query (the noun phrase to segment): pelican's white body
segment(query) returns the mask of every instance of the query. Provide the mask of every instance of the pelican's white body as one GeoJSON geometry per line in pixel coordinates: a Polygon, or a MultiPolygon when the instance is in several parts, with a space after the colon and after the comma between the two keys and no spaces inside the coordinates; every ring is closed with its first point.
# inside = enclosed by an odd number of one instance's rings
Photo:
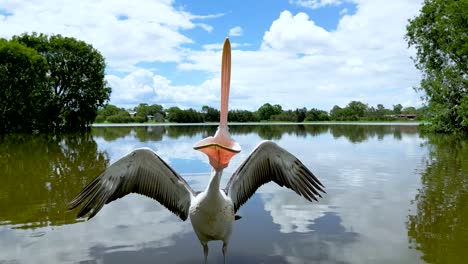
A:
{"type": "Polygon", "coordinates": [[[235,220],[234,207],[232,201],[224,195],[222,191],[218,190],[218,194],[208,195],[205,192],[198,195],[191,204],[189,211],[189,215],[194,230],[200,241],[205,243],[212,240],[222,240],[224,243],[228,242],[232,232],[232,226],[235,220]]]}
{"type": "Polygon", "coordinates": [[[207,188],[205,191],[199,194],[191,200],[191,204],[189,210],[189,215],[194,230],[202,244],[206,245],[207,242],[213,240],[222,240],[226,245],[228,242],[232,232],[232,227],[235,220],[234,206],[230,197],[226,196],[224,192],[218,188],[221,176],[221,172],[214,171],[213,175],[207,188]]]}

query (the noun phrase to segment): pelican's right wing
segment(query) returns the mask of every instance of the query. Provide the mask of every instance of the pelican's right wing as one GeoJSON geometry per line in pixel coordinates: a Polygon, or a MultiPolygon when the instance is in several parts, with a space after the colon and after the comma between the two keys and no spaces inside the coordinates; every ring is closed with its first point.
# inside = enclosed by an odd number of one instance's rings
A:
{"type": "Polygon", "coordinates": [[[83,203],[85,203],[76,217],[81,217],[91,212],[88,219],[96,215],[104,205],[130,193],[136,193],[144,195],[154,199],[178,216],[183,220],[187,219],[191,200],[191,196],[195,196],[194,192],[183,178],[181,177],[154,152],[148,148],[142,148],[133,151],[120,159],[107,168],[104,172],[85,187],[70,203],[70,210],[83,203]]]}
{"type": "Polygon", "coordinates": [[[316,196],[321,197],[319,192],[326,192],[321,188],[324,187],[309,169],[298,159],[293,155],[272,141],[265,141],[260,143],[248,158],[243,162],[230,179],[226,187],[227,194],[232,200],[234,204],[235,212],[251,197],[260,186],[271,181],[288,188],[310,201],[313,199],[317,200],[316,196]]]}

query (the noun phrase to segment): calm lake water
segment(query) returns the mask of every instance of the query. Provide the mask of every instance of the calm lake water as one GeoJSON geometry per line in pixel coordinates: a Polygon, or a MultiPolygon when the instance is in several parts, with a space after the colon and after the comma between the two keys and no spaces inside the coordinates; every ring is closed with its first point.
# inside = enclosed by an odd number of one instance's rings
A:
{"type": "MultiPolygon", "coordinates": [[[[310,203],[290,190],[281,188],[272,183],[263,186],[238,212],[243,218],[236,222],[228,251],[228,263],[465,263],[468,258],[468,139],[448,136],[421,136],[416,126],[406,125],[244,125],[231,127],[231,135],[241,144],[242,152],[233,158],[223,178],[224,183],[261,140],[271,139],[301,159],[325,185],[327,193],[319,203],[310,203]]],[[[132,194],[105,206],[97,216],[89,221],[74,218],[76,212],[66,212],[66,205],[84,186],[118,158],[138,147],[151,147],[197,190],[204,189],[209,179],[210,167],[204,154],[192,149],[193,143],[215,132],[216,126],[153,126],[149,127],[94,127],[91,135],[83,137],[67,137],[57,140],[41,138],[4,138],[0,146],[0,263],[202,263],[203,257],[202,249],[189,222],[183,222],[156,202],[143,196],[132,194]]],[[[221,242],[210,242],[209,263],[222,263],[221,242]]]]}

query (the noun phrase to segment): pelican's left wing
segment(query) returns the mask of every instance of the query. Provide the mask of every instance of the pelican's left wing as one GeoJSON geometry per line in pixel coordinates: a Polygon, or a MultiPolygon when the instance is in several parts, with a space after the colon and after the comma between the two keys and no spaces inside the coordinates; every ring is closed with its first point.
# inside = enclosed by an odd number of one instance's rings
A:
{"type": "Polygon", "coordinates": [[[191,200],[191,196],[195,196],[194,192],[183,178],[180,176],[154,152],[148,148],[142,148],[133,151],[120,159],[107,168],[104,172],[85,187],[70,203],[70,210],[85,202],[77,217],[81,217],[90,213],[89,219],[96,215],[104,205],[124,196],[130,193],[136,193],[144,195],[154,199],[178,216],[183,220],[187,219],[191,200]]]}
{"type": "Polygon", "coordinates": [[[284,186],[294,191],[308,200],[317,200],[316,196],[321,197],[320,192],[324,192],[324,187],[309,169],[298,159],[293,155],[272,141],[265,141],[260,143],[248,158],[241,165],[232,176],[226,187],[227,194],[232,200],[234,204],[235,212],[251,197],[260,186],[271,181],[276,183],[281,186],[284,186]]]}

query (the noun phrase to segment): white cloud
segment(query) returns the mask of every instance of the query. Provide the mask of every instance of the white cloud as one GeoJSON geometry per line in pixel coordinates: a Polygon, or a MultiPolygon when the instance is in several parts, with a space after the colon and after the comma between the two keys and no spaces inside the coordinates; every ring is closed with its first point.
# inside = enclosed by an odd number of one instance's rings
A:
{"type": "Polygon", "coordinates": [[[347,8],[342,8],[344,9],[340,10],[339,14],[342,15],[344,15],[348,13],[349,12],[347,8]]]}
{"type": "MultiPolygon", "coordinates": [[[[203,49],[206,50],[221,50],[223,48],[223,44],[221,43],[210,43],[212,44],[207,44],[203,45],[203,49]]],[[[232,42],[231,45],[232,47],[232,42]]]]}
{"type": "Polygon", "coordinates": [[[201,15],[193,15],[193,14],[189,16],[193,19],[211,19],[223,17],[226,14],[222,13],[217,13],[217,14],[201,15]]]}
{"type": "Polygon", "coordinates": [[[341,4],[342,4],[343,1],[339,0],[290,0],[289,3],[292,4],[307,8],[313,9],[317,9],[328,5],[333,5],[337,6],[341,4]]]}
{"type": "Polygon", "coordinates": [[[314,220],[324,215],[325,212],[330,211],[326,199],[320,199],[320,203],[310,202],[294,193],[294,192],[269,183],[271,186],[270,191],[260,194],[264,205],[264,209],[270,213],[272,217],[272,221],[280,226],[280,232],[284,233],[301,232],[309,232],[311,231],[310,227],[314,220]]]}
{"type": "MultiPolygon", "coordinates": [[[[404,38],[407,19],[417,14],[421,1],[352,0],[357,5],[354,14],[342,12],[336,30],[327,30],[305,13],[281,12],[263,35],[259,49],[238,50],[246,44],[232,43],[231,107],[254,110],[266,102],[281,104],[286,109],[300,107],[313,107],[329,110],[336,104],[343,106],[352,100],[360,100],[374,106],[380,102],[389,108],[393,104],[420,105],[419,96],[410,88],[419,84],[420,73],[415,69],[410,58],[415,52],[408,48],[404,38]]],[[[206,23],[206,19],[222,19],[223,13],[202,15],[192,14],[174,6],[174,1],[116,1],[104,0],[99,2],[88,0],[64,4],[57,0],[42,1],[34,0],[28,2],[0,0],[1,6],[13,15],[0,20],[0,37],[8,38],[16,34],[33,31],[71,36],[84,40],[102,52],[109,66],[108,72],[121,71],[120,75],[110,74],[105,77],[113,89],[111,103],[127,108],[142,102],[200,108],[204,103],[218,108],[221,49],[221,43],[204,43],[201,39],[193,40],[185,35],[189,30],[199,27],[210,33],[214,27],[206,23]],[[139,66],[140,62],[174,62],[180,77],[187,71],[200,71],[206,78],[196,83],[184,80],[189,85],[174,85],[172,80],[158,72],[139,66]],[[191,43],[202,45],[199,50],[183,46],[191,43]],[[118,20],[119,15],[128,19],[118,20]]],[[[313,7],[339,4],[345,1],[291,1],[291,3],[313,7]]],[[[242,27],[231,28],[231,35],[242,34],[242,27]]]]}
{"type": "Polygon", "coordinates": [[[236,36],[241,36],[243,34],[243,30],[240,26],[236,26],[236,27],[230,29],[229,32],[229,36],[235,37],[236,36]]]}
{"type": "Polygon", "coordinates": [[[328,45],[330,41],[331,33],[319,26],[315,25],[314,21],[310,20],[308,15],[304,13],[299,13],[294,16],[288,11],[285,11],[281,13],[279,18],[272,23],[270,30],[264,34],[262,48],[272,48],[276,50],[294,51],[300,53],[316,53],[322,50],[328,45]]]}
{"type": "Polygon", "coordinates": [[[203,23],[197,23],[196,25],[202,28],[206,31],[208,32],[212,32],[213,31],[213,27],[207,24],[203,23]]]}
{"type": "Polygon", "coordinates": [[[198,86],[190,85],[177,86],[172,84],[170,80],[163,76],[155,74],[148,70],[139,68],[124,77],[120,77],[115,75],[107,75],[106,78],[113,91],[111,95],[111,102],[124,107],[132,107],[142,102],[160,103],[167,107],[172,106],[189,107],[195,102],[200,105],[211,104],[217,102],[217,96],[219,93],[218,88],[219,79],[207,80],[198,86]]]}
{"type": "MultiPolygon", "coordinates": [[[[194,42],[179,31],[191,29],[197,26],[190,20],[198,18],[186,12],[178,10],[173,7],[173,1],[168,0],[158,1],[150,1],[138,0],[134,1],[114,0],[93,1],[87,0],[77,2],[53,0],[44,1],[38,0],[26,1],[2,1],[2,6],[14,15],[0,21],[1,30],[0,37],[9,38],[13,35],[34,31],[49,34],[60,34],[77,38],[86,41],[102,52],[111,68],[119,70],[130,70],[131,66],[142,61],[160,61],[164,62],[181,60],[180,45],[194,42]],[[119,20],[118,16],[127,16],[127,20],[119,20]]],[[[204,23],[197,25],[209,31],[210,27],[204,23]]]]}

